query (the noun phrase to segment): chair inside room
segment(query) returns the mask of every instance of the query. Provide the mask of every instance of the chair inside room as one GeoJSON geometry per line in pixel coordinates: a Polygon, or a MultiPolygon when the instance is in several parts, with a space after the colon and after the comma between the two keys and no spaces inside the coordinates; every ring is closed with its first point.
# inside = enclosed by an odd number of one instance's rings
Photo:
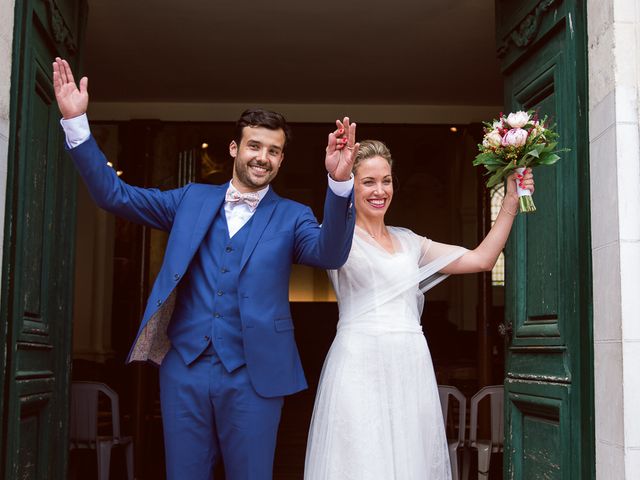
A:
{"type": "Polygon", "coordinates": [[[106,385],[102,383],[92,382],[72,382],[70,422],[70,449],[90,449],[96,451],[98,472],[98,480],[109,480],[109,475],[111,455],[111,451],[114,446],[121,446],[125,449],[128,480],[133,480],[134,476],[133,469],[133,444],[131,436],[120,436],[119,400],[118,394],[106,385]],[[99,397],[102,393],[110,404],[110,413],[111,435],[103,435],[99,426],[99,397]]]}
{"type": "Polygon", "coordinates": [[[438,389],[443,416],[445,426],[447,427],[447,439],[453,480],[460,480],[459,450],[464,447],[466,422],[466,397],[461,393],[459,389],[453,386],[443,385],[438,385],[438,389]],[[452,397],[457,402],[457,418],[452,423],[449,413],[456,411],[453,407],[453,402],[449,402],[452,397]],[[454,424],[454,428],[449,428],[450,424],[454,424]]]}
{"type": "MultiPolygon", "coordinates": [[[[502,452],[504,443],[504,415],[503,411],[504,397],[504,389],[502,385],[494,385],[483,387],[471,398],[470,405],[469,448],[477,450],[478,462],[477,468],[478,476],[478,480],[487,480],[489,476],[490,462],[492,454],[502,452]],[[487,397],[490,404],[490,438],[478,438],[478,407],[481,401],[487,397]]],[[[469,471],[469,465],[470,459],[467,452],[464,459],[463,477],[467,480],[469,471]]]]}

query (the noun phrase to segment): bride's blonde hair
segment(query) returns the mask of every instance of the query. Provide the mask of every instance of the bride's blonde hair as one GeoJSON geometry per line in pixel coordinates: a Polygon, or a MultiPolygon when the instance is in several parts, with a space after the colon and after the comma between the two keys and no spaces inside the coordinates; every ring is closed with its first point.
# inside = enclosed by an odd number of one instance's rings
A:
{"type": "Polygon", "coordinates": [[[384,159],[388,162],[390,167],[393,167],[393,161],[390,150],[388,148],[383,142],[376,140],[366,140],[359,142],[360,146],[354,162],[352,170],[354,174],[362,161],[378,156],[384,159]]]}

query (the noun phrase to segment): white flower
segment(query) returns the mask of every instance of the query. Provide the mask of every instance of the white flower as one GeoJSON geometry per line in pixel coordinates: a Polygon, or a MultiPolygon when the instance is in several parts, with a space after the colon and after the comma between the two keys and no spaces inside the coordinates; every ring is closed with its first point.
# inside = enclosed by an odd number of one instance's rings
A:
{"type": "Polygon", "coordinates": [[[503,125],[502,119],[498,121],[494,121],[492,125],[492,128],[495,130],[499,129],[504,128],[503,125]]]}
{"type": "Polygon", "coordinates": [[[502,139],[502,146],[509,146],[518,147],[523,146],[526,142],[528,135],[527,131],[520,128],[514,128],[509,130],[506,134],[502,139]]]}
{"type": "Polygon", "coordinates": [[[502,137],[498,131],[499,130],[493,130],[485,135],[483,141],[483,146],[488,148],[491,147],[496,147],[500,146],[502,141],[502,137]]]}
{"type": "Polygon", "coordinates": [[[530,134],[534,137],[540,136],[540,138],[545,139],[544,132],[547,130],[540,124],[541,123],[537,121],[532,124],[534,125],[531,130],[530,134]]]}
{"type": "Polygon", "coordinates": [[[524,127],[528,122],[530,118],[529,114],[524,111],[519,111],[514,113],[510,113],[507,118],[507,122],[509,126],[513,129],[520,128],[524,127]]]}

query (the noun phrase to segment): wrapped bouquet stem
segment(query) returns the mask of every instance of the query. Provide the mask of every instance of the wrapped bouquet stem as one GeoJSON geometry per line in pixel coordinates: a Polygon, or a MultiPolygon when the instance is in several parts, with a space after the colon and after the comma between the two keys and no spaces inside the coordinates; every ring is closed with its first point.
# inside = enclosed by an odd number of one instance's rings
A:
{"type": "MultiPolygon", "coordinates": [[[[522,212],[535,212],[536,208],[533,200],[531,191],[529,189],[520,187],[517,181],[516,183],[516,189],[519,199],[519,210],[522,212]]],[[[519,174],[523,176],[526,169],[526,167],[519,167],[514,170],[519,174]]]]}
{"type": "MultiPolygon", "coordinates": [[[[475,158],[473,166],[483,165],[486,169],[489,176],[486,187],[490,188],[502,182],[515,171],[522,175],[525,169],[545,165],[552,165],[560,159],[559,153],[567,149],[557,149],[558,141],[558,135],[548,123],[547,116],[540,120],[534,111],[519,111],[506,116],[501,113],[499,118],[489,123],[485,123],[483,142],[478,147],[480,152],[475,158]]],[[[536,208],[529,190],[522,188],[518,184],[519,207],[521,212],[534,212],[536,208]]]]}

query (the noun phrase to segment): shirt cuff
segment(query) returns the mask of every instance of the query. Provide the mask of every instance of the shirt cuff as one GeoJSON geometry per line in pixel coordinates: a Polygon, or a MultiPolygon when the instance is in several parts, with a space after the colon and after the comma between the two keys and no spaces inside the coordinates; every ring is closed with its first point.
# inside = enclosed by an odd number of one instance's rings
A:
{"type": "Polygon", "coordinates": [[[354,185],[354,178],[352,173],[350,177],[347,181],[337,181],[333,179],[328,174],[328,183],[329,187],[335,195],[346,198],[350,195],[354,185]]]}
{"type": "Polygon", "coordinates": [[[91,133],[86,113],[82,115],[68,119],[61,119],[60,122],[66,137],[66,142],[69,148],[74,148],[85,142],[89,138],[91,133]]]}

